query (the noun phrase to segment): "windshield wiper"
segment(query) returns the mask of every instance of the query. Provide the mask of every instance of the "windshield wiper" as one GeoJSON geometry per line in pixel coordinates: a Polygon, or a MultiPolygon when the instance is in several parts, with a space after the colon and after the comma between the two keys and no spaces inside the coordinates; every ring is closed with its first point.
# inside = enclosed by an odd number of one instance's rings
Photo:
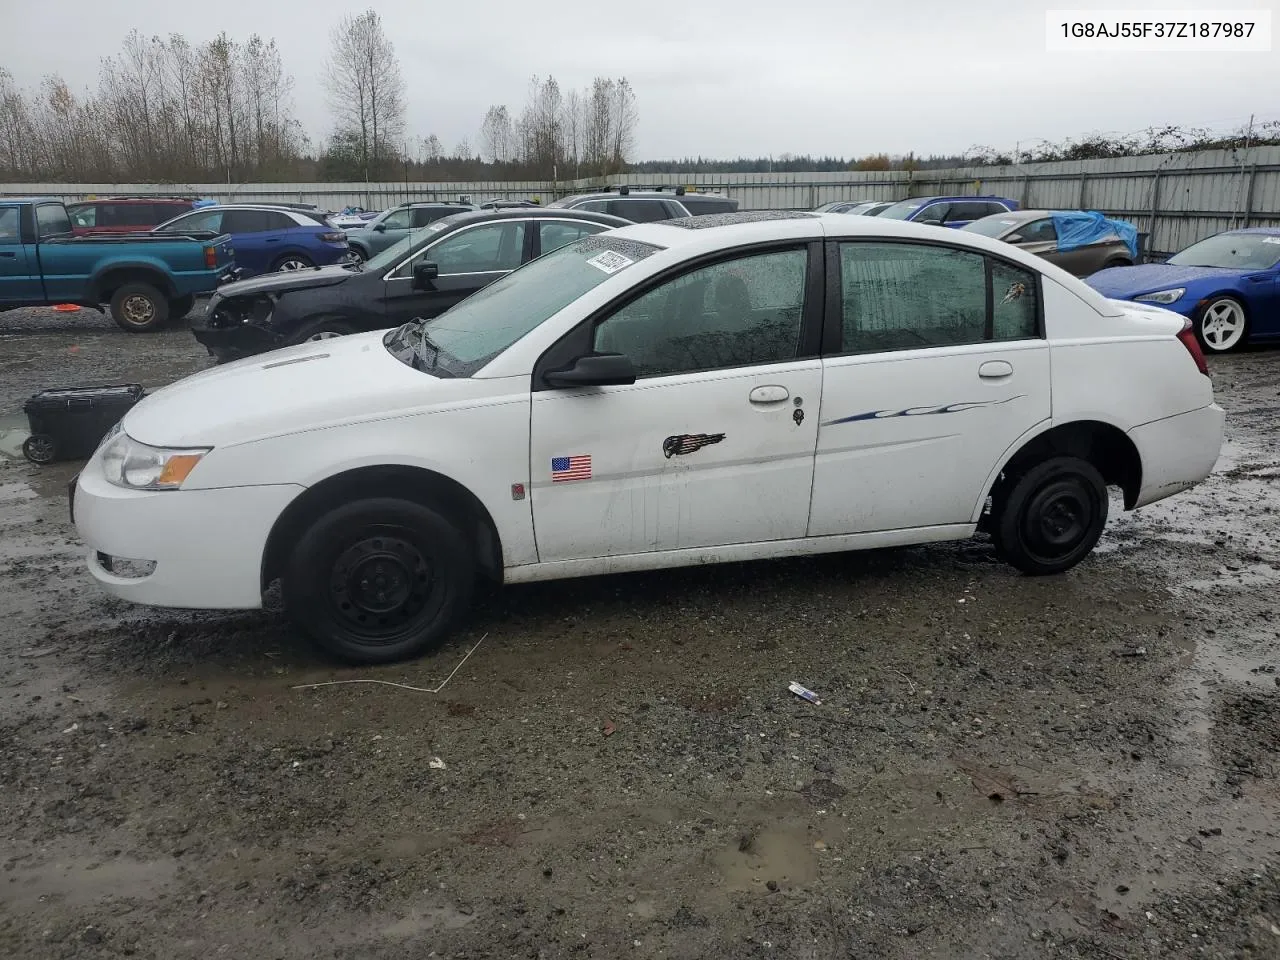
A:
{"type": "Polygon", "coordinates": [[[432,341],[427,330],[427,322],[424,320],[419,320],[420,325],[418,341],[416,350],[418,357],[425,362],[425,356],[424,351],[428,348],[432,350],[431,365],[431,370],[437,368],[440,351],[439,346],[432,341]]]}

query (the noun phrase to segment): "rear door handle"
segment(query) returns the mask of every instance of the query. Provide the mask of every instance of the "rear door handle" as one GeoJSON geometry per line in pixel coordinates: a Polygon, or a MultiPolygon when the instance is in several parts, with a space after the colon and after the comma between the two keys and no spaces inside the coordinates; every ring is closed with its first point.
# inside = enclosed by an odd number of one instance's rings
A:
{"type": "Polygon", "coordinates": [[[16,259],[16,253],[12,252],[0,252],[0,258],[16,259]]]}
{"type": "Polygon", "coordinates": [[[978,372],[980,377],[984,379],[1003,379],[1013,374],[1013,368],[1011,364],[1005,361],[987,361],[981,365],[978,372]]]}
{"type": "Polygon", "coordinates": [[[790,395],[786,387],[778,385],[767,385],[754,388],[749,395],[749,401],[753,404],[767,405],[780,403],[787,400],[790,395]]]}

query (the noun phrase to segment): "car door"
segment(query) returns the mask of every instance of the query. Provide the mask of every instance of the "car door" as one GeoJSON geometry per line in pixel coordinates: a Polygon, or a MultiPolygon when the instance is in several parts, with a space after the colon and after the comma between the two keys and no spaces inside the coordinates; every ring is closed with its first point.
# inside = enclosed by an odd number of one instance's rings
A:
{"type": "Polygon", "coordinates": [[[542,256],[577,240],[609,229],[608,225],[579,220],[566,220],[545,219],[537,221],[537,244],[532,253],[532,257],[542,256]]]}
{"type": "Polygon", "coordinates": [[[283,231],[273,230],[268,210],[234,209],[223,211],[222,232],[232,235],[237,265],[243,268],[245,277],[267,272],[281,249],[283,241],[283,231]]]}
{"type": "Polygon", "coordinates": [[[941,226],[947,217],[950,204],[945,202],[938,202],[924,205],[909,218],[914,222],[941,226]]]}
{"type": "Polygon", "coordinates": [[[827,318],[840,328],[827,334],[840,345],[826,356],[809,536],[822,536],[934,527],[944,536],[971,520],[987,494],[986,481],[1016,440],[1050,417],[1050,355],[1043,333],[1038,274],[994,257],[947,245],[881,240],[830,241],[832,299],[827,318]]]}
{"type": "Polygon", "coordinates": [[[804,537],[807,522],[822,375],[816,347],[821,310],[821,244],[800,242],[741,251],[649,286],[590,321],[589,342],[593,352],[624,354],[638,371],[635,384],[573,389],[547,389],[535,377],[531,420],[530,471],[536,540],[540,561],[571,560],[804,537]]]}
{"type": "Polygon", "coordinates": [[[35,256],[34,248],[23,243],[22,216],[22,207],[18,205],[0,206],[0,305],[44,300],[44,290],[35,256]]]}
{"type": "Polygon", "coordinates": [[[445,234],[400,263],[387,274],[384,281],[384,310],[390,327],[411,319],[436,316],[476,291],[513,270],[529,258],[533,239],[527,220],[511,218],[465,226],[445,234]],[[414,266],[425,262],[435,263],[439,272],[437,278],[420,287],[414,277],[414,266]]]}
{"type": "Polygon", "coordinates": [[[1041,218],[1024,224],[1013,233],[1004,237],[1005,241],[1015,245],[1025,252],[1037,255],[1071,272],[1076,272],[1068,265],[1079,260],[1074,251],[1062,254],[1058,250],[1056,229],[1051,218],[1041,218]]]}

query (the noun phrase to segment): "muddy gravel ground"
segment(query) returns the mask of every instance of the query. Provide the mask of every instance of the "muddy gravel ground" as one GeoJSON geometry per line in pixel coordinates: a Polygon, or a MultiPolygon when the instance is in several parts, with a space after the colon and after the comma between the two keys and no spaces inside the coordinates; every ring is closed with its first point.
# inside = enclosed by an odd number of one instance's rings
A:
{"type": "MultiPolygon", "coordinates": [[[[0,955],[20,958],[827,957],[1280,957],[1280,663],[1277,416],[1280,352],[1256,350],[1212,364],[1230,438],[1214,477],[1196,490],[1113,521],[1096,555],[1066,576],[1031,580],[996,562],[984,541],[487,590],[468,629],[437,655],[395,667],[355,670],[324,660],[275,615],[150,611],[103,598],[84,572],[63,496],[75,464],[42,468],[0,459],[0,955]],[[786,692],[794,678],[822,695],[816,706],[786,692]]],[[[43,386],[128,380],[159,384],[207,365],[185,330],[130,337],[94,314],[0,314],[0,423],[19,423],[21,400],[43,386]]]]}

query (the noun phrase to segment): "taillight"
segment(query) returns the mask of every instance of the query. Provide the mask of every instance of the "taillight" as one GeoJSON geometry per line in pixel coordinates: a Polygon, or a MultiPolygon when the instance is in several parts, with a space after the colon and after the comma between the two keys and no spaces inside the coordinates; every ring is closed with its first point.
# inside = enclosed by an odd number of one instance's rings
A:
{"type": "Polygon", "coordinates": [[[347,236],[345,232],[328,232],[320,235],[320,240],[327,242],[344,242],[347,240],[347,236]]]}
{"type": "Polygon", "coordinates": [[[212,269],[217,267],[217,254],[215,246],[204,246],[204,254],[206,267],[212,269]]]}
{"type": "Polygon", "coordinates": [[[1177,334],[1177,338],[1181,341],[1191,355],[1199,371],[1205,376],[1209,376],[1206,361],[1199,343],[1195,335],[1192,321],[1187,318],[1181,331],[1177,334]]]}

